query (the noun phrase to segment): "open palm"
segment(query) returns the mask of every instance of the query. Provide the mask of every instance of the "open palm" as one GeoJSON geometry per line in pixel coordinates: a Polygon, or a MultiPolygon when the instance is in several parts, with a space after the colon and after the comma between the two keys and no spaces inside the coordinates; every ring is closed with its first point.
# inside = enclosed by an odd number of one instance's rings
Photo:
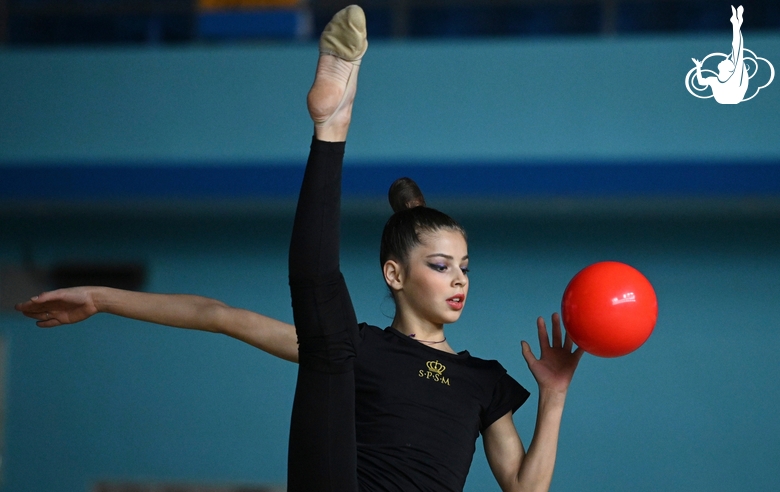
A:
{"type": "Polygon", "coordinates": [[[523,340],[522,345],[523,355],[529,368],[540,387],[544,387],[548,389],[562,392],[566,392],[580,360],[584,352],[580,347],[573,351],[573,343],[568,333],[563,338],[559,314],[555,313],[552,317],[552,342],[549,337],[544,319],[540,317],[536,320],[541,351],[541,355],[539,359],[534,356],[529,344],[523,340]]]}

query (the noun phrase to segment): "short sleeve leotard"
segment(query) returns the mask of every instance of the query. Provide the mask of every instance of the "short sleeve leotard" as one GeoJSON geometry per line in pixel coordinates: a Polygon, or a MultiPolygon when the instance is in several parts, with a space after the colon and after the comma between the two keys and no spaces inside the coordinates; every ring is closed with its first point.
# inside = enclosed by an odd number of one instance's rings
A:
{"type": "Polygon", "coordinates": [[[360,324],[361,339],[355,364],[358,479],[361,491],[462,491],[470,467],[479,433],[508,412],[513,412],[528,399],[529,393],[509,375],[497,361],[475,358],[465,351],[455,354],[447,353],[422,344],[389,327],[384,330],[365,324],[360,324]]]}

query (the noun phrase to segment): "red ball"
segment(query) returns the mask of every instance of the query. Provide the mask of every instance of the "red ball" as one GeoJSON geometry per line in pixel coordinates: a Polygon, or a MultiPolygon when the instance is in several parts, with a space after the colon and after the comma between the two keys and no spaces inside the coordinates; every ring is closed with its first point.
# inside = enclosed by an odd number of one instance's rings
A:
{"type": "Polygon", "coordinates": [[[641,346],[650,336],[656,323],[658,310],[656,296],[652,285],[639,271],[628,265],[618,262],[608,261],[593,264],[583,269],[572,278],[564,292],[561,308],[563,323],[568,334],[577,345],[593,355],[604,357],[616,357],[628,354],[641,346]]]}

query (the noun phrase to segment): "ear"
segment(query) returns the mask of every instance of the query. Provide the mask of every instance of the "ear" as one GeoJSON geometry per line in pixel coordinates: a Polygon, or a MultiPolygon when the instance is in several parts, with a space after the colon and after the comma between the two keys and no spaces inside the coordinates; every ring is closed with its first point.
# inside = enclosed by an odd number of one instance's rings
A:
{"type": "Polygon", "coordinates": [[[387,260],[383,267],[383,272],[386,283],[392,291],[398,291],[403,288],[404,274],[403,267],[396,260],[387,260]]]}

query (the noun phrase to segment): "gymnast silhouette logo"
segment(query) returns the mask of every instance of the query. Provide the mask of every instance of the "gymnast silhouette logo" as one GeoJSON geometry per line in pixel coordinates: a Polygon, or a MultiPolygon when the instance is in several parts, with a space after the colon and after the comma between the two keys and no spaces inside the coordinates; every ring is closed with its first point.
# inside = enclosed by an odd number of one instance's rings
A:
{"type": "Polygon", "coordinates": [[[741,32],[744,8],[740,6],[736,9],[732,6],[732,16],[730,20],[733,28],[732,51],[729,55],[721,53],[713,53],[707,56],[702,60],[692,59],[695,65],[686,75],[685,84],[688,91],[695,97],[705,99],[713,97],[719,104],[737,104],[754,98],[760,90],[768,86],[773,81],[775,72],[772,64],[766,59],[758,56],[752,51],[744,47],[744,42],[741,32]],[[768,81],[764,75],[763,80],[756,79],[753,84],[753,88],[748,95],[750,81],[758,74],[760,61],[768,67],[768,81]],[[712,64],[720,60],[717,66],[717,72],[704,66],[709,59],[713,59],[712,64]]]}

